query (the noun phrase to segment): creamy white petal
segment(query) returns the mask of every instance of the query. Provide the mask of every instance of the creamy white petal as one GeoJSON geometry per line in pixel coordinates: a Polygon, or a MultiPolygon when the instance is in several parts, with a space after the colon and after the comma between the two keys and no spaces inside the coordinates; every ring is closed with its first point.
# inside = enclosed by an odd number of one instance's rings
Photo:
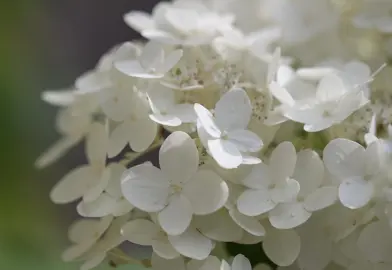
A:
{"type": "Polygon", "coordinates": [[[182,123],[181,119],[174,115],[168,114],[170,115],[156,114],[150,114],[149,116],[151,120],[157,123],[165,126],[176,127],[181,125],[182,123]]]}
{"type": "Polygon", "coordinates": [[[80,270],[88,270],[92,269],[96,267],[104,261],[106,257],[106,254],[107,253],[104,252],[100,253],[94,254],[94,256],[88,258],[86,262],[81,266],[80,270]]]}
{"type": "Polygon", "coordinates": [[[276,264],[280,266],[288,266],[292,264],[297,258],[300,252],[301,242],[300,238],[297,233],[293,230],[270,230],[266,235],[265,239],[263,242],[263,248],[267,256],[276,264]]]}
{"type": "Polygon", "coordinates": [[[256,152],[260,151],[263,145],[263,144],[262,140],[258,137],[258,135],[248,130],[234,130],[229,132],[228,132],[227,136],[231,143],[235,144],[238,150],[242,152],[256,152]]]}
{"type": "Polygon", "coordinates": [[[180,194],[175,195],[171,196],[169,204],[158,214],[158,221],[162,228],[167,234],[172,235],[178,235],[183,233],[189,226],[192,219],[193,212],[192,207],[188,199],[184,196],[180,194]]]}
{"type": "Polygon", "coordinates": [[[169,260],[177,258],[181,256],[173,247],[169,241],[167,236],[162,233],[161,234],[153,239],[152,244],[152,248],[155,253],[161,257],[165,259],[169,260]]]}
{"type": "Polygon", "coordinates": [[[96,242],[95,238],[87,241],[77,244],[75,244],[67,248],[61,255],[62,260],[65,262],[69,262],[77,259],[91,249],[96,242]]]}
{"type": "Polygon", "coordinates": [[[244,255],[240,254],[236,256],[235,256],[233,261],[231,269],[234,270],[252,270],[252,267],[249,260],[244,256],[244,255]]]}
{"type": "Polygon", "coordinates": [[[183,55],[183,50],[179,49],[178,50],[172,51],[165,59],[163,64],[159,67],[159,71],[163,73],[165,73],[169,71],[179,62],[183,55]]]}
{"type": "Polygon", "coordinates": [[[360,234],[359,238],[357,243],[359,248],[362,252],[366,259],[373,263],[392,262],[392,259],[390,255],[392,251],[392,237],[390,233],[390,228],[386,221],[376,221],[371,223],[364,228],[360,234]]]}
{"type": "Polygon", "coordinates": [[[323,157],[324,163],[329,172],[338,177],[342,179],[349,177],[362,175],[363,174],[365,154],[365,149],[359,144],[353,141],[345,139],[335,139],[328,143],[323,152],[323,157]]]}
{"type": "Polygon", "coordinates": [[[121,234],[125,237],[125,239],[133,243],[140,245],[145,245],[149,246],[152,245],[153,240],[157,235],[160,230],[159,226],[152,222],[148,220],[141,219],[137,219],[129,222],[124,225],[121,230],[121,234]]]}
{"type": "Polygon", "coordinates": [[[245,215],[250,216],[256,216],[261,214],[266,213],[274,208],[276,204],[272,199],[270,193],[268,189],[252,190],[251,189],[243,192],[239,197],[237,201],[237,205],[239,212],[245,215]]]}
{"type": "Polygon", "coordinates": [[[271,211],[269,213],[269,221],[271,222],[272,226],[278,229],[289,229],[294,228],[304,223],[311,217],[311,213],[305,210],[302,203],[286,203],[284,204],[280,204],[271,211]]]}
{"type": "Polygon", "coordinates": [[[296,151],[294,145],[290,142],[283,142],[278,145],[271,154],[269,165],[275,181],[281,181],[292,175],[293,175],[296,163],[297,157],[296,151]]]}
{"type": "Polygon", "coordinates": [[[129,144],[132,150],[136,152],[142,152],[148,149],[148,148],[153,142],[156,136],[158,131],[158,127],[156,123],[152,121],[146,116],[144,116],[131,123],[132,127],[129,131],[129,144]]]}
{"type": "Polygon", "coordinates": [[[184,256],[188,257],[193,259],[202,260],[206,259],[210,254],[210,253],[213,248],[213,242],[209,239],[204,236],[196,230],[192,228],[190,228],[182,234],[177,236],[168,236],[170,242],[177,251],[184,256]]]}
{"type": "Polygon", "coordinates": [[[124,61],[119,61],[115,63],[115,65],[116,69],[125,74],[132,77],[148,79],[156,79],[161,78],[165,75],[164,74],[156,73],[149,72],[144,69],[139,61],[135,60],[122,60],[124,61]]]}
{"type": "Polygon", "coordinates": [[[307,196],[304,201],[304,206],[306,210],[312,212],[320,210],[330,206],[334,204],[338,199],[338,188],[334,186],[325,186],[327,187],[322,187],[317,189],[307,196]]]}
{"type": "Polygon", "coordinates": [[[36,160],[35,165],[37,168],[42,169],[52,164],[58,160],[60,158],[65,155],[68,150],[72,147],[77,144],[80,139],[80,138],[67,137],[63,137],[55,143],[47,150],[36,160]]]}
{"type": "Polygon", "coordinates": [[[194,175],[190,181],[186,183],[183,189],[183,193],[186,198],[190,201],[194,214],[199,215],[204,215],[212,213],[218,210],[225,205],[229,195],[229,190],[227,185],[215,172],[206,170],[200,170],[194,175]]]}
{"type": "Polygon", "coordinates": [[[103,124],[95,123],[90,127],[89,133],[86,139],[86,154],[90,164],[94,164],[96,166],[104,166],[106,159],[106,155],[108,148],[108,141],[109,143],[108,134],[106,128],[103,124]]]}
{"type": "Polygon", "coordinates": [[[50,197],[53,202],[59,204],[64,204],[69,203],[81,198],[84,194],[86,192],[89,190],[96,180],[94,172],[90,166],[84,166],[75,169],[70,172],[66,175],[55,185],[50,194],[50,197]]]}
{"type": "Polygon", "coordinates": [[[151,29],[155,27],[155,25],[154,21],[151,17],[151,15],[145,12],[141,11],[132,11],[124,15],[124,20],[127,25],[139,32],[146,29],[151,29]]]}
{"type": "Polygon", "coordinates": [[[288,91],[277,83],[278,82],[272,82],[270,83],[269,88],[273,96],[277,99],[283,104],[286,104],[290,106],[293,106],[295,101],[288,91]]]}
{"type": "Polygon", "coordinates": [[[184,132],[180,131],[176,131],[167,137],[160,149],[159,154],[159,159],[160,167],[171,183],[176,184],[184,183],[190,180],[192,176],[196,173],[198,167],[199,161],[199,154],[195,143],[189,135],[184,132]]]}
{"type": "Polygon", "coordinates": [[[109,138],[108,149],[108,158],[112,158],[116,156],[125,148],[128,143],[129,133],[132,132],[131,127],[127,121],[124,121],[124,122],[118,125],[111,133],[109,138]]]}
{"type": "Polygon", "coordinates": [[[207,237],[213,240],[221,242],[230,242],[239,241],[243,235],[243,231],[241,227],[235,223],[231,217],[226,209],[222,209],[212,214],[203,216],[195,216],[195,225],[200,232],[207,237]]]}
{"type": "Polygon", "coordinates": [[[77,206],[77,210],[78,214],[84,217],[89,217],[93,218],[102,217],[112,214],[112,212],[116,204],[116,200],[114,199],[109,195],[105,193],[102,193],[96,200],[88,202],[84,201],[81,201],[77,206]]]}
{"type": "Polygon", "coordinates": [[[106,188],[109,182],[110,178],[110,174],[111,172],[109,168],[106,168],[102,171],[96,171],[95,172],[95,168],[91,168],[94,170],[93,172],[95,175],[95,179],[94,183],[83,195],[83,201],[89,203],[94,201],[97,200],[106,188]]]}
{"type": "Polygon", "coordinates": [[[164,174],[157,168],[149,164],[141,164],[130,169],[124,173],[121,185],[122,192],[124,196],[131,204],[140,209],[147,212],[157,212],[162,210],[167,204],[170,191],[170,185],[164,174]]]}
{"type": "Polygon", "coordinates": [[[242,228],[249,233],[256,236],[264,236],[265,234],[265,229],[261,223],[255,218],[247,216],[242,214],[236,209],[233,209],[229,211],[229,213],[233,220],[242,228]]]}
{"type": "Polygon", "coordinates": [[[196,103],[194,107],[195,112],[198,118],[198,122],[202,125],[203,128],[211,137],[218,138],[221,136],[221,132],[219,127],[216,125],[215,120],[211,113],[211,112],[201,105],[196,103]]]}
{"type": "Polygon", "coordinates": [[[320,186],[324,178],[324,165],[318,154],[314,151],[307,149],[309,150],[304,150],[300,151],[297,155],[297,159],[296,166],[293,177],[295,179],[299,182],[300,186],[299,196],[304,196],[310,193],[316,189],[320,186]]]}
{"type": "Polygon", "coordinates": [[[262,163],[255,166],[254,165],[251,172],[243,181],[243,183],[246,187],[254,189],[265,189],[269,187],[271,183],[271,174],[269,166],[264,163],[262,163]]]}
{"type": "Polygon", "coordinates": [[[208,140],[208,149],[215,160],[222,168],[229,169],[237,168],[242,162],[242,156],[235,144],[228,140],[220,139],[208,140]]]}
{"type": "Polygon", "coordinates": [[[276,203],[282,203],[294,201],[297,197],[300,190],[300,184],[295,180],[291,178],[287,178],[284,182],[280,183],[274,188],[270,190],[270,195],[272,200],[276,203]]]}
{"type": "Polygon", "coordinates": [[[220,129],[225,130],[242,130],[246,129],[249,123],[251,116],[252,112],[252,108],[250,100],[248,96],[244,90],[240,88],[235,88],[225,93],[217,103],[215,109],[215,113],[216,123],[220,129]]]}
{"type": "Polygon", "coordinates": [[[108,169],[110,169],[110,179],[105,191],[109,194],[114,198],[120,198],[124,195],[122,195],[121,186],[121,180],[123,175],[127,168],[123,165],[118,163],[113,163],[108,165],[108,169]]]}
{"type": "Polygon", "coordinates": [[[374,186],[372,182],[367,181],[360,177],[355,177],[357,178],[352,178],[345,180],[340,184],[339,189],[339,198],[342,204],[347,207],[352,209],[356,209],[360,208],[364,206],[372,199],[374,192],[374,186]]]}

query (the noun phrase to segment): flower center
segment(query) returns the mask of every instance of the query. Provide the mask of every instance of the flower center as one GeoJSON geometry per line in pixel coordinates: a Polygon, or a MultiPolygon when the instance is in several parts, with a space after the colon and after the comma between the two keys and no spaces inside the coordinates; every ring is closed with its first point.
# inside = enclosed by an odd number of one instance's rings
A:
{"type": "Polygon", "coordinates": [[[176,184],[172,184],[171,187],[172,194],[180,193],[182,191],[182,187],[181,186],[176,184]]]}

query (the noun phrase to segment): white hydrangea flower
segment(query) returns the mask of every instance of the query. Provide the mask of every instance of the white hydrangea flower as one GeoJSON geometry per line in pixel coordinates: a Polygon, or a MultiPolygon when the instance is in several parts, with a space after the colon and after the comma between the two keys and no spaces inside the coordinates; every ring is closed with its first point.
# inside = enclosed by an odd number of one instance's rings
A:
{"type": "Polygon", "coordinates": [[[171,134],[164,142],[159,152],[160,169],[148,164],[139,165],[130,169],[124,175],[122,183],[122,191],[125,197],[131,204],[144,211],[149,212],[158,212],[158,220],[164,231],[171,235],[180,235],[189,227],[193,214],[202,215],[213,213],[219,209],[226,203],[228,196],[228,188],[226,183],[216,174],[212,171],[206,170],[198,170],[199,160],[198,151],[194,142],[186,133],[178,131],[171,134]]]}
{"type": "Polygon", "coordinates": [[[224,94],[215,107],[214,116],[206,108],[199,104],[195,104],[195,110],[198,117],[198,133],[201,140],[211,155],[218,163],[221,167],[229,169],[238,167],[241,164],[251,164],[260,163],[259,159],[248,154],[260,151],[263,145],[261,139],[254,133],[246,129],[250,120],[252,110],[249,98],[243,89],[235,88],[224,94]]]}
{"type": "Polygon", "coordinates": [[[297,156],[294,146],[289,142],[282,142],[272,153],[268,165],[264,163],[254,166],[252,172],[243,180],[243,184],[248,188],[239,196],[237,203],[238,210],[243,214],[250,216],[257,216],[268,212],[275,208],[280,203],[289,202],[293,201],[299,192],[300,186],[297,180],[291,178],[294,172],[297,156]]]}
{"type": "Polygon", "coordinates": [[[68,238],[73,244],[63,252],[62,257],[63,261],[71,261],[76,259],[81,256],[89,250],[92,246],[96,244],[109,227],[113,220],[113,216],[107,216],[99,220],[91,219],[81,219],[73,223],[70,227],[68,233],[68,238]]]}
{"type": "Polygon", "coordinates": [[[175,93],[170,89],[159,87],[158,89],[154,89],[148,93],[148,97],[150,105],[152,112],[149,116],[155,122],[162,125],[167,126],[174,127],[179,126],[184,123],[196,123],[197,117],[192,104],[186,103],[177,104],[175,98],[175,93]]]}
{"type": "Polygon", "coordinates": [[[361,88],[357,85],[352,84],[343,74],[329,73],[319,81],[316,93],[311,97],[301,100],[295,100],[287,90],[276,83],[272,84],[271,90],[273,95],[284,105],[281,110],[283,115],[289,119],[304,124],[304,130],[308,132],[315,132],[323,130],[341,122],[351,115],[351,114],[365,105],[369,102],[361,88]]]}
{"type": "Polygon", "coordinates": [[[382,150],[377,142],[375,142],[370,145],[366,149],[358,143],[345,139],[335,139],[326,146],[323,153],[324,162],[326,167],[330,172],[330,173],[342,181],[339,187],[339,198],[343,205],[352,209],[360,208],[366,205],[375,195],[375,187],[383,162],[382,157],[382,150]]]}
{"type": "Polygon", "coordinates": [[[113,163],[108,166],[108,168],[110,171],[110,178],[107,185],[105,189],[101,194],[96,200],[90,202],[82,201],[77,205],[77,210],[79,214],[84,217],[103,217],[109,215],[118,216],[122,216],[130,212],[134,208],[123,196],[121,190],[121,180],[123,173],[127,170],[124,166],[120,164],[113,163]]]}
{"type": "Polygon", "coordinates": [[[115,62],[115,67],[121,72],[129,76],[138,78],[151,79],[156,79],[161,78],[176,65],[181,58],[183,54],[183,50],[175,50],[170,52],[167,56],[162,46],[157,43],[153,42],[149,42],[143,49],[142,53],[137,60],[123,60],[115,62]]]}
{"type": "Polygon", "coordinates": [[[50,195],[53,202],[60,204],[70,203],[83,197],[83,201],[88,202],[93,202],[98,198],[107,186],[110,178],[110,169],[106,167],[106,161],[108,141],[107,132],[106,128],[103,124],[95,123],[91,127],[86,144],[86,153],[89,161],[89,165],[85,165],[77,168],[71,171],[58,182],[52,190],[50,195]]]}
{"type": "Polygon", "coordinates": [[[124,225],[121,231],[125,238],[129,241],[136,244],[147,246],[152,246],[154,252],[162,258],[169,260],[181,257],[180,255],[199,260],[203,260],[207,258],[214,246],[211,240],[200,233],[196,228],[190,227],[185,230],[182,234],[174,236],[175,235],[168,235],[163,231],[159,225],[151,221],[143,219],[137,219],[131,221],[124,225]]]}
{"type": "Polygon", "coordinates": [[[131,12],[125,15],[124,19],[128,25],[136,30],[140,31],[141,35],[150,40],[158,41],[165,44],[192,46],[209,44],[218,33],[221,30],[229,28],[234,21],[234,17],[230,15],[222,15],[212,11],[199,2],[193,1],[186,1],[186,4],[180,4],[180,0],[173,3],[174,4],[158,5],[153,12],[153,16],[142,12],[131,12]]]}

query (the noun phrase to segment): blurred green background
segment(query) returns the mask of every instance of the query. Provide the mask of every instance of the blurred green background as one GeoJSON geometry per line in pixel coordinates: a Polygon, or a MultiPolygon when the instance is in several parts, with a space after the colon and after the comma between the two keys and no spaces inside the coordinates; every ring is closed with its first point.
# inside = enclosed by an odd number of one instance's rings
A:
{"type": "MultiPolygon", "coordinates": [[[[122,15],[132,9],[151,10],[155,1],[117,0],[113,1],[105,0],[15,0],[0,2],[0,120],[2,124],[0,130],[0,194],[0,270],[6,270],[69,270],[78,269],[78,265],[60,262],[60,253],[67,246],[66,229],[76,216],[74,206],[57,206],[51,203],[48,195],[51,188],[68,170],[84,161],[82,147],[78,147],[49,169],[38,171],[32,165],[41,152],[58,138],[53,127],[56,109],[40,101],[40,91],[70,86],[79,74],[93,67],[102,54],[117,43],[137,37],[136,33],[129,29],[122,21],[122,15]]],[[[124,269],[136,269],[131,266],[124,269]]],[[[99,269],[109,269],[105,266],[99,269]]]]}

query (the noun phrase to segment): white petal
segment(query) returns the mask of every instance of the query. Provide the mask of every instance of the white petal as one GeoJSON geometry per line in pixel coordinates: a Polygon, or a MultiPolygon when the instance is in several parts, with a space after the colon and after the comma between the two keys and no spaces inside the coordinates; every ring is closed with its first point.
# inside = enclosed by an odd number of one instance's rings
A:
{"type": "Polygon", "coordinates": [[[240,152],[237,148],[236,145],[231,142],[227,140],[219,139],[215,139],[213,140],[209,140],[208,143],[208,149],[215,160],[222,168],[229,169],[237,168],[242,162],[242,156],[240,152]]]}
{"type": "Polygon", "coordinates": [[[99,239],[106,230],[110,225],[113,219],[113,218],[109,216],[99,220],[93,219],[82,219],[78,220],[71,225],[68,232],[68,236],[71,241],[75,243],[80,243],[88,241],[93,239],[95,240],[99,239]]]}
{"type": "Polygon", "coordinates": [[[168,110],[168,113],[175,116],[180,119],[182,123],[195,123],[197,119],[197,116],[195,112],[194,105],[192,104],[177,104],[168,110]]]}
{"type": "Polygon", "coordinates": [[[53,202],[59,204],[64,204],[72,202],[82,197],[84,194],[91,186],[96,180],[95,175],[92,170],[90,166],[84,166],[75,169],[70,172],[65,176],[55,185],[50,194],[50,197],[53,202]]]}
{"type": "Polygon", "coordinates": [[[97,200],[99,197],[101,195],[108,185],[110,178],[110,168],[106,168],[102,171],[98,171],[97,173],[94,169],[95,176],[95,180],[93,184],[83,195],[83,201],[88,203],[97,200]]]}
{"type": "Polygon", "coordinates": [[[127,25],[139,32],[146,29],[151,29],[155,27],[155,25],[154,21],[151,17],[151,15],[145,12],[139,11],[132,11],[124,15],[124,20],[127,25]]]}
{"type": "Polygon", "coordinates": [[[93,218],[102,217],[106,216],[112,213],[112,209],[113,210],[116,203],[116,200],[115,200],[107,194],[104,193],[99,196],[96,200],[89,202],[81,201],[77,206],[77,210],[78,214],[84,217],[89,217],[93,218]]]}
{"type": "Polygon", "coordinates": [[[244,89],[236,88],[229,91],[223,95],[216,105],[215,112],[216,122],[220,129],[225,130],[243,130],[247,127],[251,117],[252,112],[252,108],[250,100],[244,89]]]}
{"type": "Polygon", "coordinates": [[[125,147],[128,143],[129,134],[131,126],[127,124],[129,123],[125,121],[117,126],[111,133],[109,138],[108,151],[108,158],[112,158],[118,155],[125,147]]]}
{"type": "Polygon", "coordinates": [[[225,205],[229,195],[229,190],[227,185],[215,172],[211,171],[204,170],[200,170],[194,176],[184,187],[183,192],[184,196],[190,201],[194,214],[199,215],[204,215],[212,213],[218,210],[225,205]]]}
{"type": "Polygon", "coordinates": [[[254,133],[248,130],[233,130],[235,131],[231,131],[227,134],[229,141],[236,145],[237,149],[241,151],[242,152],[256,152],[260,151],[263,145],[263,143],[261,139],[254,133]]]}
{"type": "Polygon", "coordinates": [[[148,41],[145,45],[143,49],[142,53],[140,57],[140,63],[141,65],[145,70],[154,69],[158,72],[160,72],[159,68],[162,63],[163,63],[164,59],[164,51],[161,45],[157,42],[152,41],[148,41]]]}
{"type": "Polygon", "coordinates": [[[129,241],[136,244],[148,246],[152,245],[153,240],[159,232],[160,228],[154,223],[148,220],[138,219],[129,222],[124,225],[121,230],[121,234],[129,241]]]}
{"type": "Polygon", "coordinates": [[[321,80],[318,85],[316,95],[319,100],[324,101],[328,101],[335,100],[341,97],[347,90],[347,86],[346,82],[342,78],[342,77],[335,73],[332,72],[325,75],[321,80]]]}
{"type": "Polygon", "coordinates": [[[222,209],[212,214],[203,216],[195,216],[195,225],[200,232],[207,237],[213,240],[221,242],[231,242],[238,241],[242,238],[243,232],[242,228],[235,223],[231,217],[226,209],[222,209]]]}
{"type": "Polygon", "coordinates": [[[169,260],[164,259],[158,256],[157,256],[154,252],[151,259],[152,269],[155,270],[181,270],[185,270],[185,266],[184,259],[180,257],[175,259],[169,260]]]}
{"type": "Polygon", "coordinates": [[[142,117],[137,120],[132,122],[132,127],[129,134],[129,144],[133,151],[138,152],[142,152],[148,149],[148,148],[153,142],[156,136],[158,131],[158,127],[156,123],[152,121],[147,117],[142,117]]]}
{"type": "Polygon", "coordinates": [[[181,125],[182,124],[181,119],[180,119],[176,116],[169,114],[170,115],[154,114],[150,114],[149,116],[151,120],[157,123],[165,126],[176,127],[181,125]]]}
{"type": "Polygon", "coordinates": [[[121,121],[125,120],[128,115],[132,112],[132,104],[134,104],[136,98],[132,91],[122,89],[114,88],[109,88],[99,92],[99,98],[101,107],[104,113],[111,119],[115,121],[121,121]]]}
{"type": "Polygon", "coordinates": [[[206,270],[219,269],[221,262],[217,257],[213,256],[209,256],[206,260],[201,261],[197,260],[191,260],[187,265],[187,270],[206,270]]]}
{"type": "Polygon", "coordinates": [[[309,194],[320,186],[323,180],[324,176],[324,165],[322,161],[316,152],[311,150],[301,150],[297,155],[296,169],[295,169],[293,177],[295,179],[300,183],[300,189],[299,196],[304,196],[309,194]]]}
{"type": "Polygon", "coordinates": [[[330,206],[334,204],[338,199],[338,191],[337,187],[333,186],[325,186],[327,187],[322,187],[314,191],[306,197],[304,202],[304,206],[307,211],[312,212],[320,210],[330,206]]]}
{"type": "Polygon", "coordinates": [[[66,107],[71,105],[75,100],[76,95],[75,95],[74,91],[70,90],[64,90],[62,91],[44,91],[41,95],[41,99],[46,102],[52,105],[66,107]]]}
{"type": "Polygon", "coordinates": [[[294,201],[297,197],[300,190],[300,187],[299,182],[291,178],[287,178],[284,182],[280,183],[274,188],[270,190],[271,198],[275,203],[282,203],[294,201]]]}
{"type": "Polygon", "coordinates": [[[142,36],[147,39],[152,40],[159,42],[163,44],[177,45],[181,45],[182,44],[182,40],[181,40],[175,36],[167,32],[159,30],[153,29],[145,29],[147,30],[143,30],[141,33],[142,36]]]}
{"type": "Polygon", "coordinates": [[[158,215],[158,221],[162,228],[167,234],[172,235],[178,235],[183,233],[189,226],[192,219],[192,207],[188,199],[181,195],[173,195],[170,200],[168,206],[163,209],[158,215]]]}
{"type": "Polygon", "coordinates": [[[339,189],[339,198],[342,204],[347,207],[351,209],[357,209],[362,207],[366,205],[370,201],[372,197],[374,192],[374,188],[373,183],[367,181],[360,177],[355,177],[357,178],[352,178],[345,180],[340,184],[339,189]]]}
{"type": "Polygon", "coordinates": [[[302,203],[286,203],[284,204],[280,204],[271,211],[269,213],[269,220],[274,227],[278,229],[289,229],[294,228],[306,222],[312,214],[305,210],[302,203]]]}
{"type": "Polygon", "coordinates": [[[189,135],[184,132],[180,131],[176,131],[167,137],[160,149],[159,154],[159,159],[160,167],[162,171],[167,177],[171,183],[177,184],[187,182],[196,172],[198,167],[199,161],[199,154],[196,146],[194,142],[189,135]]]}
{"type": "Polygon", "coordinates": [[[111,86],[111,81],[103,74],[99,72],[95,71],[88,71],[76,79],[75,85],[79,94],[94,93],[111,86]]]}
{"type": "Polygon", "coordinates": [[[55,162],[64,155],[69,149],[75,145],[76,145],[80,138],[64,137],[58,141],[47,150],[36,160],[35,165],[37,168],[42,169],[54,163],[55,162]]]}
{"type": "Polygon", "coordinates": [[[303,79],[307,80],[318,81],[324,77],[328,74],[334,71],[334,69],[329,67],[315,67],[311,68],[301,68],[296,71],[296,74],[303,79]]]}
{"type": "Polygon", "coordinates": [[[238,210],[235,209],[231,209],[229,213],[233,220],[242,228],[249,233],[256,236],[264,236],[265,234],[265,229],[257,219],[241,214],[238,210]]]}
{"type": "Polygon", "coordinates": [[[273,82],[270,83],[269,88],[273,96],[281,102],[281,104],[290,105],[288,106],[293,106],[295,101],[288,91],[277,83],[273,81],[273,82]]]}
{"type": "Polygon", "coordinates": [[[323,152],[323,157],[324,163],[329,172],[338,177],[342,179],[353,176],[357,176],[362,175],[364,164],[363,165],[364,160],[365,152],[364,148],[359,144],[353,141],[345,139],[335,139],[330,142],[325,148],[323,152]]]}
{"type": "Polygon", "coordinates": [[[131,204],[146,212],[157,212],[163,209],[167,204],[170,188],[169,190],[170,185],[164,174],[158,169],[150,164],[141,164],[130,169],[124,173],[121,185],[123,195],[131,204]]]}
{"type": "Polygon", "coordinates": [[[183,55],[183,50],[181,50],[180,49],[172,52],[166,57],[163,64],[160,68],[159,71],[163,73],[165,73],[169,71],[179,62],[183,55]]]}
{"type": "Polygon", "coordinates": [[[392,259],[390,255],[392,251],[392,237],[390,233],[390,228],[386,222],[382,221],[375,221],[364,228],[359,237],[357,243],[359,248],[362,252],[366,259],[373,263],[392,262],[392,259]]]}
{"type": "Polygon", "coordinates": [[[246,187],[254,189],[264,189],[269,187],[271,183],[271,175],[269,166],[263,163],[255,166],[253,166],[253,168],[251,172],[243,181],[243,183],[246,187]]]}
{"type": "Polygon", "coordinates": [[[169,236],[169,241],[178,252],[184,256],[194,259],[200,260],[204,260],[209,256],[212,249],[213,245],[212,241],[204,236],[195,229],[190,228],[182,234],[177,236],[169,236]]]}
{"type": "Polygon", "coordinates": [[[272,230],[267,233],[264,241],[263,242],[263,248],[267,256],[276,264],[280,266],[288,266],[292,264],[297,258],[300,252],[301,243],[300,238],[297,233],[293,230],[272,230]]]}
{"type": "Polygon", "coordinates": [[[231,266],[224,260],[222,260],[221,266],[219,270],[231,270],[231,266]]]}
{"type": "Polygon", "coordinates": [[[236,256],[235,257],[232,263],[232,270],[252,270],[252,267],[249,260],[244,256],[241,254],[240,254],[236,256]]]}
{"type": "Polygon", "coordinates": [[[296,163],[297,157],[296,151],[294,145],[290,142],[282,142],[277,146],[271,154],[270,161],[269,160],[270,170],[273,174],[273,176],[275,181],[282,181],[288,177],[293,175],[296,163]]]}
{"type": "Polygon", "coordinates": [[[161,257],[169,260],[177,258],[181,256],[173,247],[165,234],[164,236],[162,232],[159,236],[154,238],[152,242],[152,248],[155,253],[161,257]]]}
{"type": "Polygon", "coordinates": [[[215,138],[219,138],[221,136],[221,132],[219,128],[218,128],[212,115],[211,112],[201,105],[196,103],[194,106],[195,112],[197,114],[198,120],[206,132],[211,136],[215,138]]]}
{"type": "Polygon", "coordinates": [[[273,209],[276,205],[276,203],[272,201],[269,190],[265,189],[261,190],[247,190],[242,193],[239,197],[237,203],[238,210],[243,214],[249,216],[257,216],[267,212],[273,209]]]}
{"type": "Polygon", "coordinates": [[[108,166],[110,170],[110,178],[109,183],[106,188],[105,191],[109,194],[114,198],[120,198],[124,195],[122,195],[121,186],[121,180],[122,176],[126,170],[125,166],[121,164],[117,163],[113,163],[108,166]]]}
{"type": "Polygon", "coordinates": [[[85,263],[81,266],[80,270],[88,270],[92,269],[96,267],[104,261],[106,257],[106,253],[104,252],[102,253],[93,254],[95,255],[93,256],[88,258],[85,263]]]}
{"type": "Polygon", "coordinates": [[[86,141],[86,154],[90,164],[93,164],[99,166],[103,166],[106,161],[106,155],[108,148],[108,134],[105,126],[98,123],[94,123],[91,127],[88,135],[86,141]]]}
{"type": "Polygon", "coordinates": [[[165,75],[164,74],[160,74],[150,73],[145,70],[138,61],[134,60],[123,60],[125,61],[120,61],[115,63],[115,65],[116,69],[125,74],[132,77],[148,79],[154,79],[161,78],[165,75]]]}
{"type": "Polygon", "coordinates": [[[68,262],[72,261],[79,258],[81,256],[91,249],[91,248],[96,242],[96,240],[92,239],[92,240],[81,242],[83,243],[73,245],[69,247],[62,253],[61,257],[63,261],[68,262]]]}

